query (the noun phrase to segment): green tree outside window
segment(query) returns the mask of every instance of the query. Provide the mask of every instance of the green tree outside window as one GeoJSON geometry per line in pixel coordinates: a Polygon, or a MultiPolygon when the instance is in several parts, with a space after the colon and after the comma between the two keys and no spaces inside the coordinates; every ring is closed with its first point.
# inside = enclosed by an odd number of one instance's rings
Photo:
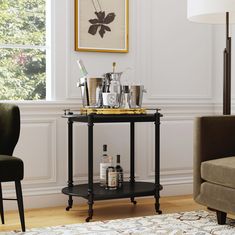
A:
{"type": "Polygon", "coordinates": [[[0,100],[31,100],[46,99],[46,0],[0,0],[0,100]]]}

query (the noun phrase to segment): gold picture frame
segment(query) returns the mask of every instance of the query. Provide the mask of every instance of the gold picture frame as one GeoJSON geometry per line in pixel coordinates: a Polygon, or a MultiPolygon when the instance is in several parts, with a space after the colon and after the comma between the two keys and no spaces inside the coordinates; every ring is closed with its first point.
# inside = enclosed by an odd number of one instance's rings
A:
{"type": "Polygon", "coordinates": [[[75,0],[75,51],[98,52],[123,53],[127,53],[129,49],[129,0],[75,0]]]}

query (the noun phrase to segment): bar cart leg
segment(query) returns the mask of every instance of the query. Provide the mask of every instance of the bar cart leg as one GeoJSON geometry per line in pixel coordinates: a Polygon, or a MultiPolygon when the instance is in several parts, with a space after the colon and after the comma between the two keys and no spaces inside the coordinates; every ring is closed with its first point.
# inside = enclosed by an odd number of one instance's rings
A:
{"type": "MultiPolygon", "coordinates": [[[[130,124],[130,183],[133,184],[135,183],[135,124],[136,123],[132,122],[130,124]]],[[[131,197],[130,199],[133,204],[135,205],[138,203],[136,202],[134,197],[131,197]]]]}
{"type": "Polygon", "coordinates": [[[88,207],[89,205],[88,213],[88,217],[86,218],[86,222],[88,222],[92,219],[93,215],[93,206],[94,202],[93,197],[93,128],[94,124],[93,121],[93,117],[91,113],[88,118],[88,207]]]}
{"type": "Polygon", "coordinates": [[[92,219],[93,215],[93,203],[94,205],[93,198],[93,194],[88,192],[88,207],[89,205],[88,213],[88,217],[86,218],[86,222],[88,222],[92,219]]]}
{"type": "MultiPolygon", "coordinates": [[[[68,187],[73,187],[73,120],[72,122],[69,118],[68,120],[68,187]]],[[[66,211],[68,211],[72,208],[73,204],[73,200],[71,195],[70,194],[68,201],[68,206],[66,207],[66,211]]]]}
{"type": "Polygon", "coordinates": [[[160,140],[160,118],[158,113],[156,113],[155,116],[155,123],[154,121],[155,127],[155,209],[158,214],[162,214],[162,212],[160,209],[160,201],[159,203],[160,197],[160,188],[161,190],[160,181],[160,140]]]}
{"type": "Polygon", "coordinates": [[[68,202],[68,206],[66,207],[66,211],[69,211],[72,207],[73,205],[73,201],[72,196],[69,196],[68,202]]]}
{"type": "Polygon", "coordinates": [[[155,195],[155,201],[156,199],[155,208],[156,213],[161,214],[162,214],[162,211],[160,209],[160,203],[159,202],[160,196],[155,195]]]}

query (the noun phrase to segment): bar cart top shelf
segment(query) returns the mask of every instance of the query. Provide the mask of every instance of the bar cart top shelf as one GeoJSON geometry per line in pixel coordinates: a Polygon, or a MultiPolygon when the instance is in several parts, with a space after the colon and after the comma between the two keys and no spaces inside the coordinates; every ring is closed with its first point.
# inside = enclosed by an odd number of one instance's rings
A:
{"type": "Polygon", "coordinates": [[[73,111],[68,109],[64,111],[64,115],[62,115],[62,118],[67,118],[75,122],[82,122],[86,123],[90,122],[95,123],[104,123],[123,122],[152,122],[156,121],[156,115],[160,117],[163,115],[159,113],[159,109],[155,109],[151,111],[155,111],[154,113],[140,114],[94,114],[92,113],[87,115],[83,114],[79,114],[73,113],[73,111]]]}

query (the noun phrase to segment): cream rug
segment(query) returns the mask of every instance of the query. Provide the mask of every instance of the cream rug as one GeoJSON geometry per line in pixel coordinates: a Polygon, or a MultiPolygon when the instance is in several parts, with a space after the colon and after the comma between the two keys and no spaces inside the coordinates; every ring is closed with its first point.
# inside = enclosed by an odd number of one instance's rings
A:
{"type": "Polygon", "coordinates": [[[97,222],[93,222],[80,224],[68,225],[35,229],[28,230],[26,233],[18,232],[0,232],[0,235],[48,235],[82,235],[86,234],[91,235],[117,235],[121,234],[130,235],[178,235],[206,235],[210,234],[217,235],[235,235],[235,221],[229,220],[227,221],[228,225],[218,225],[217,223],[215,214],[204,211],[194,211],[192,212],[187,212],[140,217],[97,222]]]}

